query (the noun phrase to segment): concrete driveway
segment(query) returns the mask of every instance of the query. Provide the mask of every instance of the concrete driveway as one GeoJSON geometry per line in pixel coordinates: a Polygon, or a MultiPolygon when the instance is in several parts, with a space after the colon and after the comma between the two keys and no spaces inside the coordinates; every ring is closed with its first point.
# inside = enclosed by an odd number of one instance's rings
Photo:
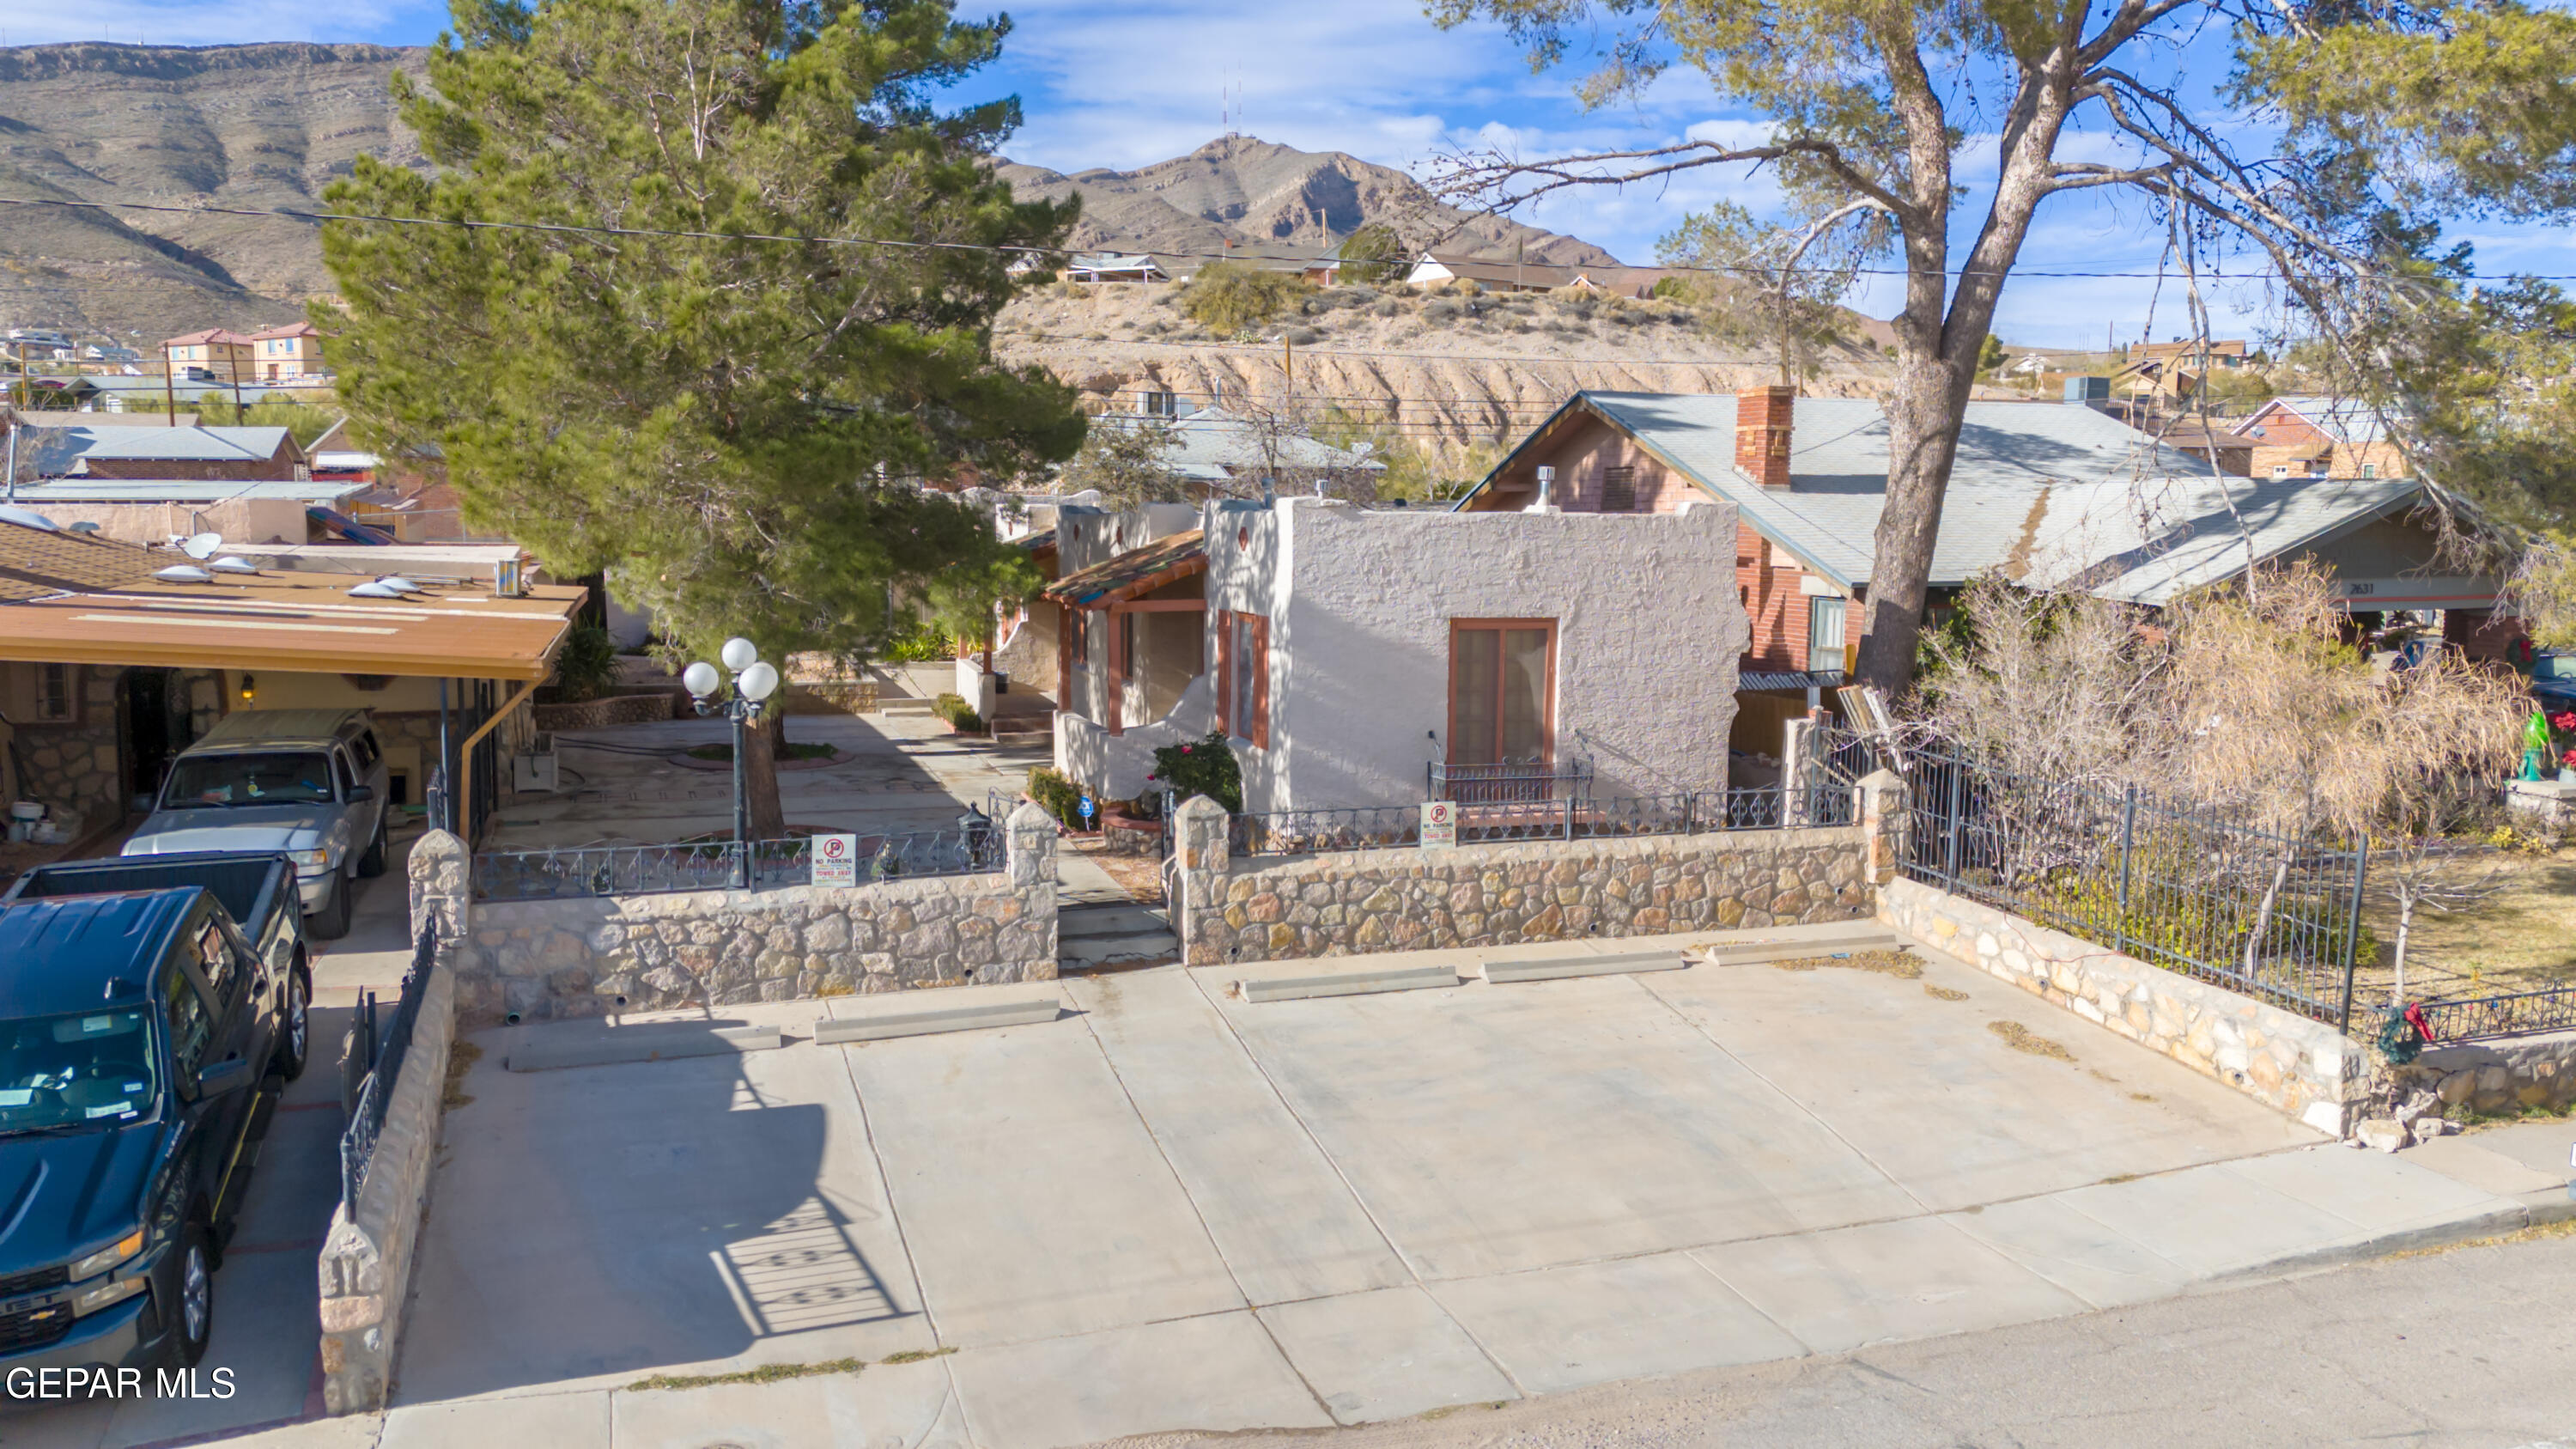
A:
{"type": "Polygon", "coordinates": [[[201,1372],[230,1369],[235,1390],[227,1397],[11,1407],[0,1413],[0,1446],[127,1449],[297,1422],[321,1417],[317,1257],[340,1194],[338,1144],[344,1125],[339,1102],[339,1058],[352,1011],[361,991],[373,990],[389,1013],[410,960],[404,862],[417,827],[394,836],[395,854],[384,877],[357,882],[350,933],[339,941],[312,941],[315,984],[308,1069],[290,1086],[258,1145],[251,1187],[215,1283],[216,1320],[201,1372]]]}
{"type": "MultiPolygon", "coordinates": [[[[385,1445],[468,1444],[543,1432],[553,1445],[805,1443],[787,1426],[831,1424],[839,1441],[1039,1449],[1143,1432],[1353,1424],[1597,1383],[2081,1313],[2512,1209],[2507,1201],[2401,1159],[2346,1151],[2216,1085],[1958,965],[1934,959],[1922,977],[1758,966],[1249,1005],[1225,995],[1229,968],[1166,968],[1065,983],[1073,1013],[1045,1026],[525,1074],[501,1068],[512,1035],[489,1032],[448,1128],[385,1445]],[[733,1377],[767,1364],[834,1370],[762,1384],[654,1385],[654,1376],[733,1377]]],[[[809,1036],[816,1003],[732,1012],[809,1036]]]]}

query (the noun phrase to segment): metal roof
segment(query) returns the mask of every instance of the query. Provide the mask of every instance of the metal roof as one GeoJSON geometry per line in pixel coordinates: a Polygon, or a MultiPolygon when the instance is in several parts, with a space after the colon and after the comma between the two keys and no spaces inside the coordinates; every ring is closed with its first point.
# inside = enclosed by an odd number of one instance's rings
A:
{"type": "Polygon", "coordinates": [[[488,581],[451,585],[419,580],[420,592],[401,598],[364,598],[347,592],[373,575],[306,572],[219,573],[207,582],[169,582],[155,576],[161,569],[193,562],[181,554],[108,539],[0,523],[0,661],[542,680],[587,590],[577,586],[535,586],[518,598],[495,596],[488,581]]]}
{"type": "Polygon", "coordinates": [[[2257,410],[2244,426],[2256,426],[2266,410],[2281,409],[2291,411],[2335,440],[2348,444],[2366,444],[2381,441],[2385,435],[2385,429],[2377,410],[2364,401],[2313,395],[2283,395],[2275,398],[2257,410]]]}
{"type": "MultiPolygon", "coordinates": [[[[2416,501],[2422,490],[2413,480],[2213,479],[2209,462],[2172,449],[2092,408],[2059,403],[1970,402],[1935,543],[1929,584],[1952,588],[1989,573],[2044,586],[2081,582],[2106,597],[2153,604],[2243,569],[2248,557],[2268,559],[2416,501]]],[[[1713,495],[1736,504],[1744,522],[1826,578],[1851,589],[1867,585],[1885,493],[1888,449],[1884,411],[1875,399],[1801,397],[1794,406],[1790,489],[1765,489],[1733,467],[1735,395],[1583,392],[1560,411],[1594,411],[1713,495]]],[[[1469,495],[1471,499],[1511,463],[1509,458],[1469,495]]]]}
{"type": "Polygon", "coordinates": [[[236,501],[286,501],[309,505],[333,503],[369,489],[373,484],[353,479],[286,480],[226,479],[135,479],[78,477],[19,483],[14,495],[21,506],[40,507],[50,504],[153,504],[170,503],[204,505],[236,501]]]}
{"type": "Polygon", "coordinates": [[[206,462],[268,462],[293,445],[285,427],[183,427],[136,425],[56,424],[31,418],[23,464],[39,475],[61,476],[89,458],[206,462]]]}
{"type": "Polygon", "coordinates": [[[1130,426],[1157,421],[1168,430],[1172,442],[1163,455],[1164,466],[1177,477],[1197,482],[1224,483],[1248,472],[1270,467],[1323,471],[1383,471],[1384,464],[1355,451],[1333,447],[1309,437],[1285,431],[1265,441],[1260,423],[1209,407],[1177,419],[1147,418],[1112,413],[1093,418],[1094,425],[1130,426]]]}

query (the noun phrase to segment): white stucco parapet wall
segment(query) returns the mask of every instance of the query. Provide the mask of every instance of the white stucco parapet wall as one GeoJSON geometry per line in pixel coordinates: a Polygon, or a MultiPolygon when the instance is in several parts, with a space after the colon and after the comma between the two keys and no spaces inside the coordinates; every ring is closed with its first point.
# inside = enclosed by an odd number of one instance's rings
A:
{"type": "Polygon", "coordinates": [[[1102,799],[1137,800],[1156,788],[1147,778],[1154,769],[1154,753],[1158,748],[1202,739],[1215,725],[1215,686],[1212,676],[1204,673],[1192,682],[1165,718],[1115,734],[1097,722],[1070,713],[1058,713],[1055,738],[1056,768],[1069,778],[1101,792],[1102,799]]]}
{"type": "Polygon", "coordinates": [[[1204,510],[1210,661],[1219,657],[1214,631],[1225,609],[1269,618],[1269,743],[1263,749],[1238,741],[1248,811],[1408,802],[1424,798],[1426,764],[1447,749],[1452,620],[1551,619],[1557,627],[1553,712],[1556,758],[1591,757],[1602,794],[1650,794],[1724,786],[1737,671],[1750,631],[1735,585],[1736,510],[1720,502],[1694,503],[1673,514],[1460,513],[1431,509],[1363,509],[1341,500],[1284,497],[1270,507],[1211,504],[1204,510]]]}

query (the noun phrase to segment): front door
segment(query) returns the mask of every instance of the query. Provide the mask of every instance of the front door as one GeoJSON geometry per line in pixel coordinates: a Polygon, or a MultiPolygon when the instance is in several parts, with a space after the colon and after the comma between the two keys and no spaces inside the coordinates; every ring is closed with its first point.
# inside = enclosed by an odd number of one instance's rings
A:
{"type": "Polygon", "coordinates": [[[150,809],[147,797],[156,797],[171,761],[193,741],[192,720],[186,703],[184,686],[174,670],[140,667],[128,670],[120,681],[121,708],[120,731],[125,744],[126,788],[130,803],[141,802],[140,808],[150,809]]]}

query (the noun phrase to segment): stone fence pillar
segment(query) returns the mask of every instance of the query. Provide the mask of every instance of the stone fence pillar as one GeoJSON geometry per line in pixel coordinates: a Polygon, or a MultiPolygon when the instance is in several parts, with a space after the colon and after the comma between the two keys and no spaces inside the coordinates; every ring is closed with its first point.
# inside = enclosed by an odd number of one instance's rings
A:
{"type": "Polygon", "coordinates": [[[1055,820],[1033,801],[1024,800],[1005,818],[1007,869],[1024,920],[1043,921],[1043,978],[1033,965],[1029,979],[1053,979],[1059,946],[1057,908],[1057,826],[1055,820]]]}
{"type": "Polygon", "coordinates": [[[1866,843],[1867,879],[1876,886],[1895,880],[1910,827],[1909,791],[1904,778],[1883,767],[1858,781],[1860,822],[1866,843]]]}
{"type": "Polygon", "coordinates": [[[407,865],[410,940],[416,944],[423,929],[434,923],[438,932],[437,963],[456,977],[459,996],[470,998],[487,985],[479,969],[480,956],[472,939],[471,851],[457,835],[434,827],[412,846],[407,865]]]}
{"type": "Polygon", "coordinates": [[[1214,938],[1224,904],[1225,883],[1230,873],[1229,833],[1230,815],[1221,805],[1206,796],[1193,796],[1174,811],[1175,865],[1180,877],[1180,901],[1172,923],[1181,945],[1183,962],[1191,965],[1214,964],[1224,959],[1223,944],[1214,938]]]}
{"type": "Polygon", "coordinates": [[[1814,788],[1822,777],[1821,740],[1821,711],[1788,719],[1784,723],[1780,761],[1783,825],[1791,829],[1813,825],[1814,788]]]}

